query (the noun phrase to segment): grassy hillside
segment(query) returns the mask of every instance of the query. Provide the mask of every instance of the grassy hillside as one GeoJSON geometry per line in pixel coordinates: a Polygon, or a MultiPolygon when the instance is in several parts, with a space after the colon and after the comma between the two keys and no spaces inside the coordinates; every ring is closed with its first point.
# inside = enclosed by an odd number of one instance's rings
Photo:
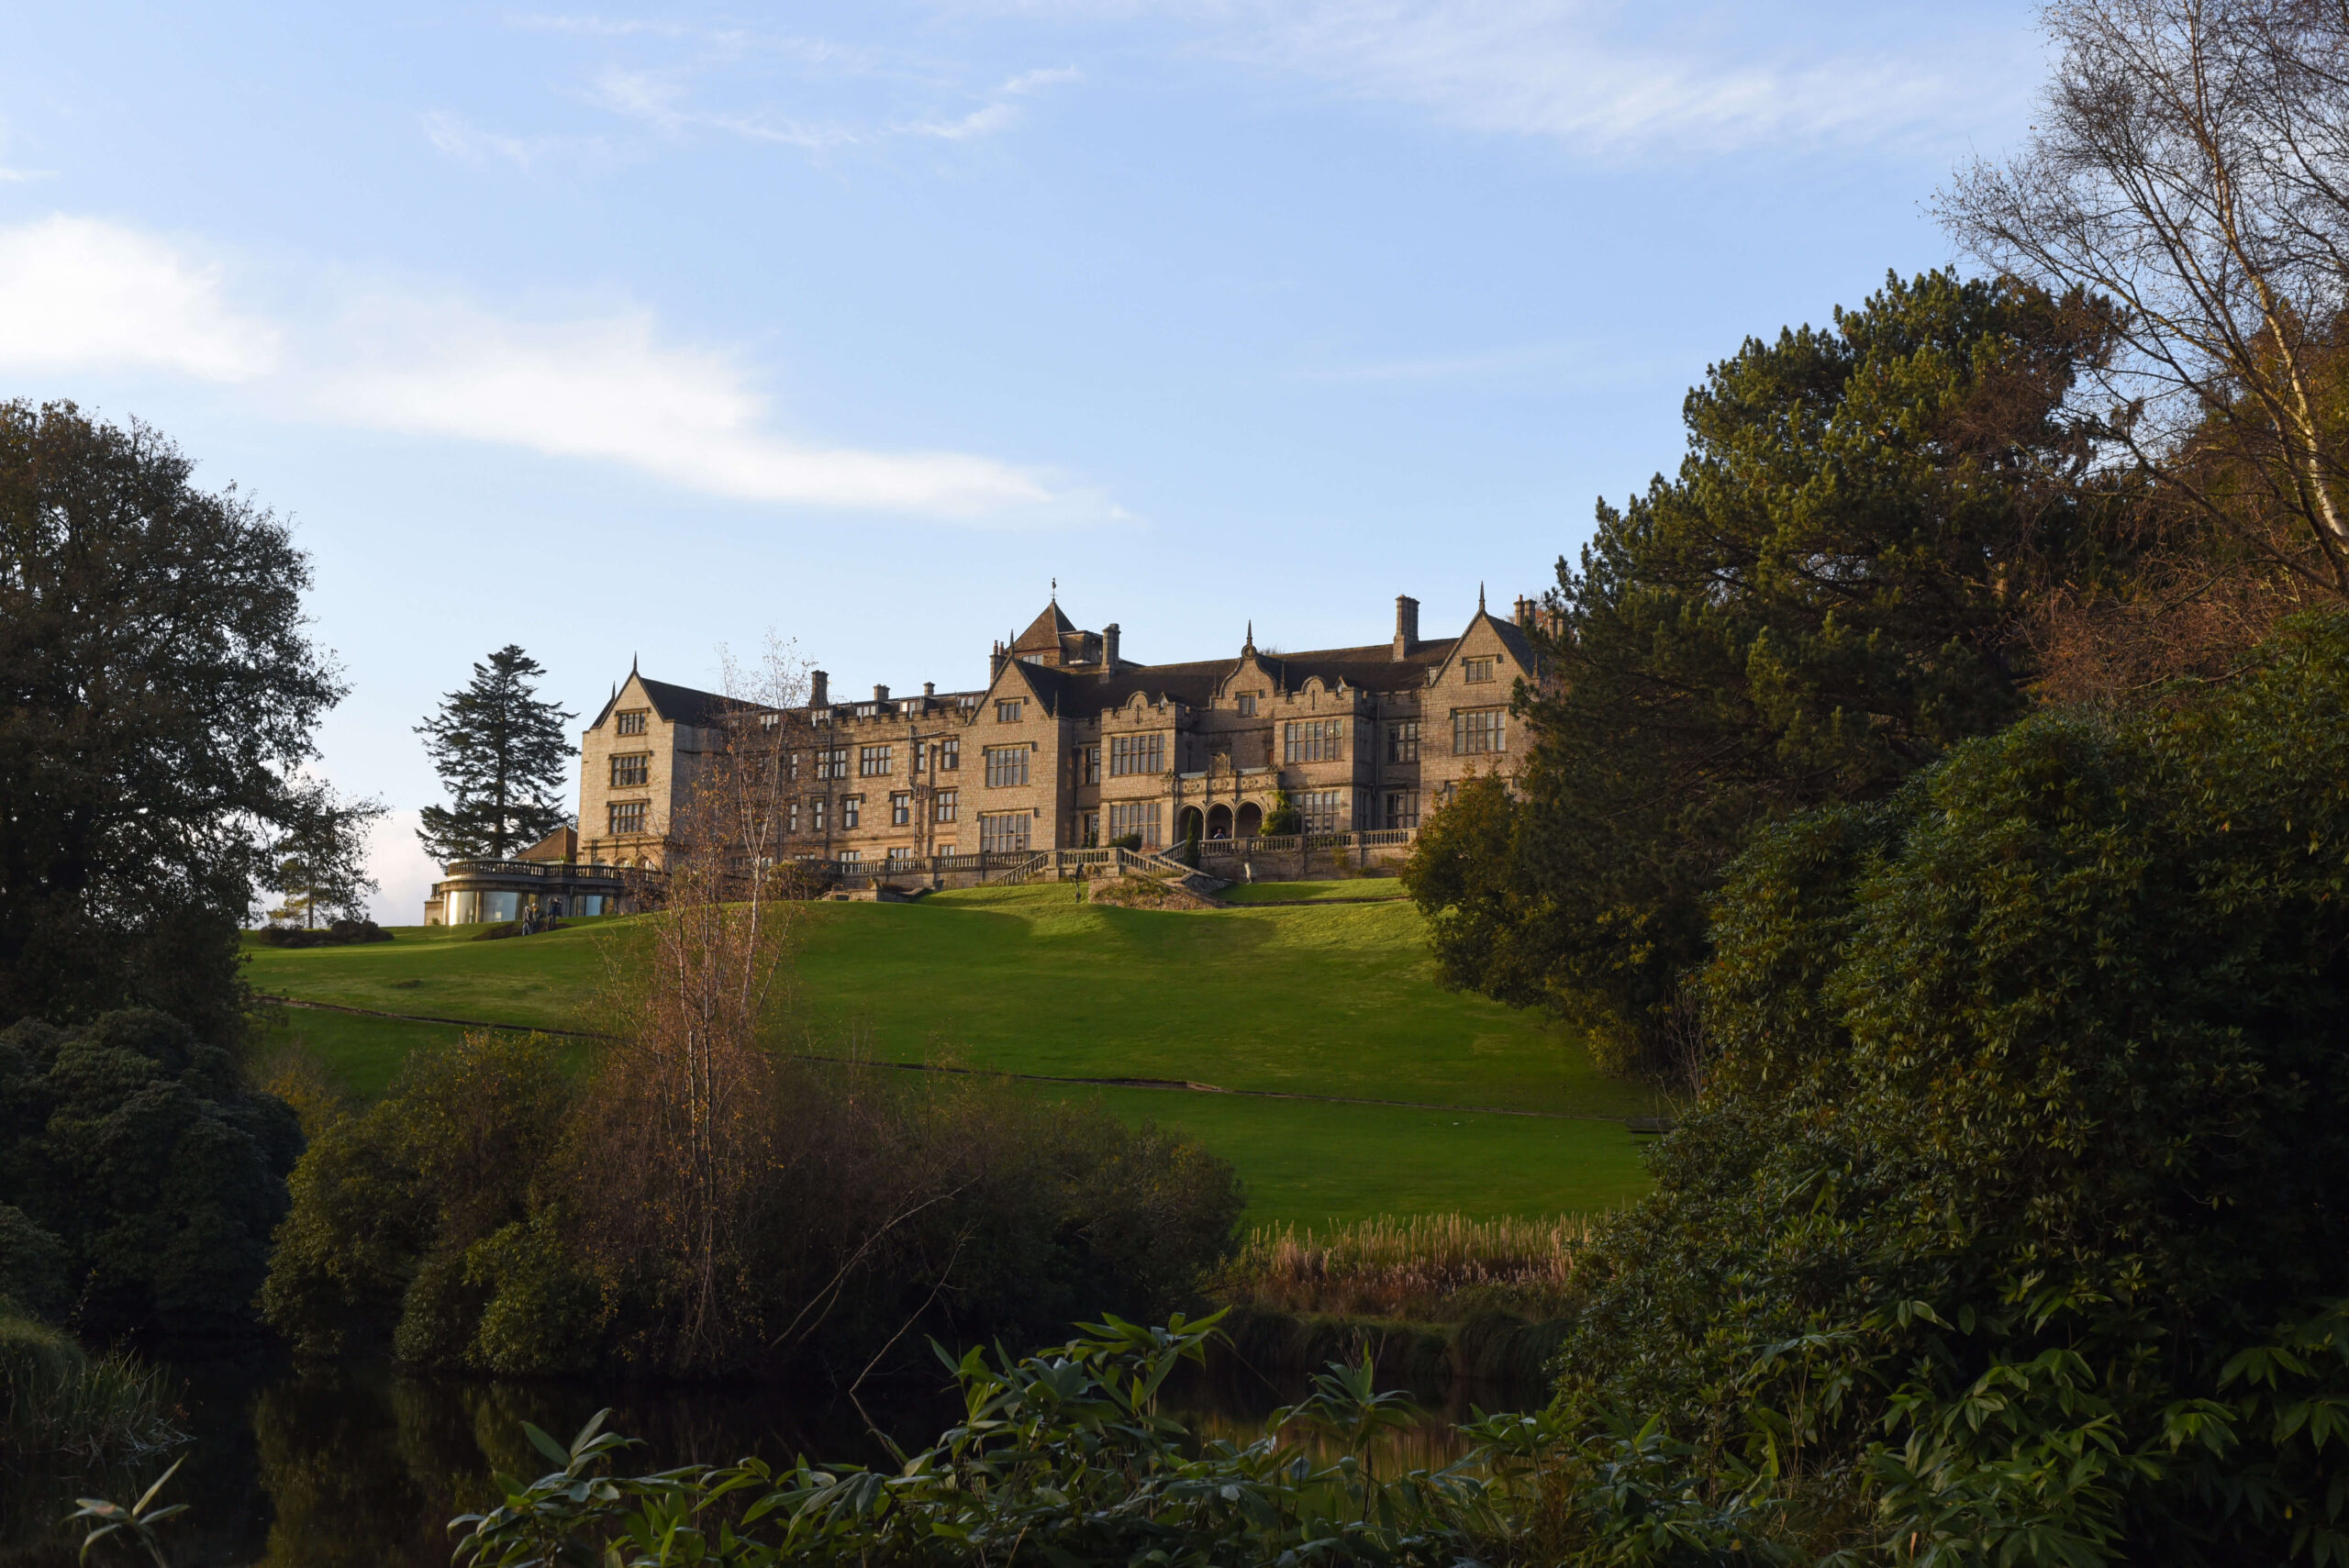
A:
{"type": "MultiPolygon", "coordinates": [[[[1081,906],[1070,887],[1047,886],[945,893],[916,905],[821,904],[807,912],[793,1022],[804,1050],[1058,1077],[1165,1079],[1284,1095],[1415,1102],[1461,1110],[1054,1084],[1030,1092],[1102,1095],[1118,1112],[1184,1128],[1235,1162],[1250,1182],[1256,1218],[1307,1220],[1438,1208],[1499,1214],[1611,1207],[1644,1186],[1632,1136],[1610,1118],[1651,1111],[1647,1094],[1598,1074],[1573,1039],[1539,1019],[1434,986],[1416,911],[1407,901],[1179,912],[1081,906]],[[1547,1112],[1550,1118],[1479,1115],[1471,1106],[1547,1112]]],[[[622,919],[508,941],[473,941],[469,929],[405,929],[388,945],[290,951],[255,947],[250,974],[260,991],[391,1012],[543,1028],[594,1029],[590,996],[610,944],[629,941],[633,923],[622,919]]],[[[293,1010],[285,1024],[358,1094],[379,1093],[406,1051],[449,1039],[453,1028],[293,1010]]]]}

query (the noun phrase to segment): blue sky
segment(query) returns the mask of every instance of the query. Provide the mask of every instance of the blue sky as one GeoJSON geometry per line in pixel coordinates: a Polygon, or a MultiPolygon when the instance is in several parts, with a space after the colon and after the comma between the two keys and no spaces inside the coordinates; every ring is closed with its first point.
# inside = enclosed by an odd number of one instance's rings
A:
{"type": "Polygon", "coordinates": [[[2022,129],[2043,64],[2027,6],[1613,6],[1457,0],[1052,0],[634,8],[147,6],[84,3],[10,10],[0,44],[0,395],[58,398],[161,427],[202,464],[292,517],[316,562],[317,634],[343,661],[353,692],[323,731],[325,774],[401,808],[381,842],[382,911],[409,920],[428,870],[403,834],[436,786],[410,726],[489,649],[517,640],[550,667],[549,692],[590,713],[629,662],[686,684],[713,682],[720,649],[791,637],[844,688],[979,684],[988,641],[1041,607],[1051,578],[1081,625],[1119,621],[1130,658],[1195,659],[1237,647],[1244,621],[1289,648],[1382,639],[1396,593],[1416,594],[1432,634],[1464,620],[1483,581],[1497,601],[1539,589],[1587,535],[1595,498],[1622,496],[1678,459],[1680,397],[1712,359],[1951,255],[1922,205],[1958,159],[2003,150],[2022,129]]]}

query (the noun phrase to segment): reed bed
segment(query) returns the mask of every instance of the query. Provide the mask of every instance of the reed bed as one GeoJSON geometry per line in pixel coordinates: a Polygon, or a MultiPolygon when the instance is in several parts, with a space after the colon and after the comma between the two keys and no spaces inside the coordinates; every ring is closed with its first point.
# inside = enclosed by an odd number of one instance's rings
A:
{"type": "Polygon", "coordinates": [[[64,1455],[93,1461],[129,1457],[186,1440],[177,1425],[170,1379],[161,1372],[120,1351],[91,1355],[63,1333],[22,1318],[0,1315],[0,1461],[43,1455],[64,1455]]]}
{"type": "Polygon", "coordinates": [[[1286,1226],[1258,1228],[1219,1281],[1218,1295],[1230,1305],[1282,1312],[1449,1323],[1496,1311],[1534,1319],[1556,1315],[1566,1296],[1579,1248],[1589,1239],[1589,1221],[1580,1216],[1479,1220],[1455,1214],[1375,1218],[1322,1230],[1286,1226]]]}

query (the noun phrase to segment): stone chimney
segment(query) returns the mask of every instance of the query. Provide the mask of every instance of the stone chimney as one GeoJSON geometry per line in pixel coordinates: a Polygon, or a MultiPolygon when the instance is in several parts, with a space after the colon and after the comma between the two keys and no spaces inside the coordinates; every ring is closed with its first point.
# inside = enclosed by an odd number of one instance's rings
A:
{"type": "Polygon", "coordinates": [[[1535,628],[1535,601],[1520,595],[1514,602],[1513,620],[1519,628],[1530,631],[1535,628]]]}
{"type": "Polygon", "coordinates": [[[1103,665],[1106,672],[1113,673],[1119,668],[1119,657],[1120,628],[1118,623],[1110,623],[1104,627],[1101,634],[1103,641],[1103,665]]]}
{"type": "Polygon", "coordinates": [[[923,695],[925,699],[930,699],[935,697],[935,683],[927,681],[923,683],[923,695]]]}
{"type": "Polygon", "coordinates": [[[1408,595],[1398,595],[1396,602],[1396,623],[1392,658],[1398,662],[1408,658],[1419,640],[1419,601],[1408,595]]]}
{"type": "Polygon", "coordinates": [[[889,687],[884,684],[876,684],[873,688],[873,698],[875,703],[885,703],[889,698],[889,687]]]}
{"type": "Polygon", "coordinates": [[[990,683],[999,677],[1006,662],[1006,648],[1004,642],[998,639],[992,645],[989,667],[990,671],[989,679],[990,683]]]}
{"type": "Polygon", "coordinates": [[[812,708],[820,709],[829,706],[828,684],[828,673],[820,669],[810,673],[809,704],[812,708]]]}

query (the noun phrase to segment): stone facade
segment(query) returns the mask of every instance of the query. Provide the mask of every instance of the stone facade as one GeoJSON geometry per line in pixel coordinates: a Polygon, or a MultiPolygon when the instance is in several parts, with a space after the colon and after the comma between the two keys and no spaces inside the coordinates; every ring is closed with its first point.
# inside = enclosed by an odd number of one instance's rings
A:
{"type": "MultiPolygon", "coordinates": [[[[897,697],[877,686],[869,699],[834,702],[819,671],[801,714],[808,749],[795,755],[788,843],[796,855],[874,868],[928,862],[933,856],[1083,848],[1138,833],[1145,849],[1254,837],[1286,789],[1308,834],[1411,831],[1473,773],[1513,772],[1521,753],[1508,709],[1516,680],[1539,678],[1527,600],[1506,620],[1479,609],[1458,637],[1421,639],[1415,599],[1400,597],[1389,642],[1293,654],[1261,651],[1251,635],[1232,658],[1149,666],[1121,659],[1119,626],[1082,631],[1052,603],[1019,636],[994,647],[985,688],[897,697]]],[[[716,745],[719,696],[649,679],[633,670],[583,735],[579,860],[586,865],[659,869],[668,823],[690,789],[697,760],[716,745]]]]}

